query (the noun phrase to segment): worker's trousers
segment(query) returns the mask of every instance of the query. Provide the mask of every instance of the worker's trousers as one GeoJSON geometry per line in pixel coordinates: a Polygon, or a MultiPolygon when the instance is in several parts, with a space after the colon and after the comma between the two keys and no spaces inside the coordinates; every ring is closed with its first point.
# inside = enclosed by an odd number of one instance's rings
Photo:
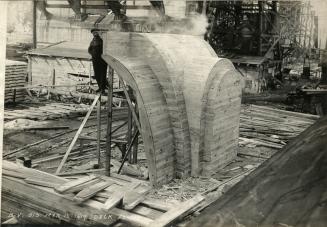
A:
{"type": "Polygon", "coordinates": [[[107,78],[106,80],[107,70],[107,63],[101,58],[99,59],[94,59],[92,60],[94,72],[94,75],[97,82],[98,86],[100,90],[104,90],[108,85],[107,78]]]}

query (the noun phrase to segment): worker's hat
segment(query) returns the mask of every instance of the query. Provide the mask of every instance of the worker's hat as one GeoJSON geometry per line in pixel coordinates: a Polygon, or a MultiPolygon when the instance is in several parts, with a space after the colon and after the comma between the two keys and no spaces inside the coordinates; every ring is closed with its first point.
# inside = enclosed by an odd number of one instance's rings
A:
{"type": "Polygon", "coordinates": [[[95,32],[99,32],[100,30],[97,28],[92,28],[91,31],[91,33],[95,32]]]}

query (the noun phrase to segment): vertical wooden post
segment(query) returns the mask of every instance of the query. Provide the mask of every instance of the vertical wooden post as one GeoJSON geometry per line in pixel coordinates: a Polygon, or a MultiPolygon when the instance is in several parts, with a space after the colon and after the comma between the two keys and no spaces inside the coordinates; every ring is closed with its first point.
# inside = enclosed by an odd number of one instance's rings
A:
{"type": "Polygon", "coordinates": [[[28,55],[28,84],[31,85],[32,85],[32,60],[31,56],[28,55]]]}
{"type": "Polygon", "coordinates": [[[100,168],[101,166],[101,149],[100,151],[101,143],[100,145],[101,141],[101,94],[97,104],[97,154],[98,164],[100,168]]]}
{"type": "MultiPolygon", "coordinates": [[[[327,38],[326,40],[325,49],[320,51],[322,52],[321,59],[321,68],[322,68],[320,84],[326,86],[327,84],[327,38]]],[[[322,113],[325,115],[327,115],[327,95],[322,95],[322,99],[321,97],[322,103],[322,113]]]]}
{"type": "Polygon", "coordinates": [[[89,74],[89,90],[88,88],[90,94],[91,91],[92,77],[93,64],[92,61],[90,61],[89,74]]]}
{"type": "Polygon", "coordinates": [[[300,19],[299,26],[299,36],[298,34],[299,39],[298,42],[301,47],[302,43],[302,33],[303,17],[303,7],[301,6],[299,10],[299,21],[300,19]]]}
{"type": "Polygon", "coordinates": [[[111,142],[112,118],[112,112],[113,92],[113,80],[114,70],[109,65],[109,69],[108,84],[109,85],[108,90],[107,110],[108,111],[107,120],[107,129],[106,148],[106,160],[105,167],[106,171],[105,171],[107,176],[110,176],[110,172],[111,154],[111,142]]]}
{"type": "MultiPolygon", "coordinates": [[[[130,145],[132,134],[133,125],[132,118],[132,113],[129,107],[128,110],[128,122],[126,136],[127,144],[130,145]]],[[[128,159],[129,163],[132,163],[132,153],[129,153],[128,159]]],[[[125,153],[123,154],[126,154],[126,150],[125,153]]],[[[126,146],[125,149],[127,148],[126,146]]]]}
{"type": "Polygon", "coordinates": [[[52,86],[53,90],[55,87],[54,87],[56,82],[54,81],[56,81],[55,68],[53,68],[52,71],[52,84],[53,88],[52,86]]]}
{"type": "Polygon", "coordinates": [[[131,149],[134,143],[136,138],[138,137],[139,133],[138,129],[137,128],[134,134],[130,144],[128,144],[128,147],[122,161],[120,168],[118,170],[118,174],[120,173],[122,169],[124,164],[127,159],[128,156],[131,151],[131,149]]]}
{"type": "Polygon", "coordinates": [[[37,25],[36,27],[37,21],[36,22],[37,18],[37,12],[36,8],[37,2],[36,0],[33,0],[33,20],[32,24],[33,23],[32,27],[33,31],[33,48],[36,48],[37,46],[37,31],[36,33],[37,25]]]}
{"type": "MultiPolygon", "coordinates": [[[[135,140],[133,147],[132,154],[132,158],[131,160],[133,164],[136,164],[137,162],[138,145],[138,137],[136,137],[135,140]]],[[[136,102],[135,106],[135,110],[138,117],[138,107],[136,102]]],[[[134,122],[134,128],[133,133],[136,133],[137,129],[138,130],[136,125],[134,122]]]]}
{"type": "Polygon", "coordinates": [[[258,34],[259,32],[258,37],[258,44],[259,42],[258,49],[258,55],[261,56],[262,54],[262,39],[263,17],[263,3],[262,1],[258,1],[259,13],[259,20],[258,24],[259,23],[258,27],[259,29],[258,34]]]}

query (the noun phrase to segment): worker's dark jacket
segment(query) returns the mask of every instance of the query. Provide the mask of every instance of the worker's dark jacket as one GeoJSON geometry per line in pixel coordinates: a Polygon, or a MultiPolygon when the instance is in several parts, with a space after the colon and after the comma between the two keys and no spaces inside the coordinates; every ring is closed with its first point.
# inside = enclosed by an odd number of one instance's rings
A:
{"type": "Polygon", "coordinates": [[[107,67],[107,63],[103,60],[101,56],[103,52],[103,40],[99,37],[101,36],[94,36],[93,40],[92,40],[88,49],[88,53],[92,56],[92,60],[94,72],[94,75],[98,85],[99,89],[103,89],[106,87],[107,83],[106,77],[107,67]]]}
{"type": "Polygon", "coordinates": [[[100,60],[103,52],[103,41],[99,36],[95,36],[91,42],[90,45],[88,49],[88,53],[92,56],[92,60],[100,60]]]}

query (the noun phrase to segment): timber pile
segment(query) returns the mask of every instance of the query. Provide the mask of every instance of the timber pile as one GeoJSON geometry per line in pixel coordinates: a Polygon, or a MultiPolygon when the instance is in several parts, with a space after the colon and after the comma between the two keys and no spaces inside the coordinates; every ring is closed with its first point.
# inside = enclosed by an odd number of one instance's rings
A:
{"type": "Polygon", "coordinates": [[[242,146],[252,147],[261,146],[277,149],[281,149],[289,140],[295,137],[315,122],[320,116],[281,110],[276,108],[254,105],[244,105],[241,111],[240,122],[240,131],[239,144],[242,146]]]}
{"type": "Polygon", "coordinates": [[[89,107],[88,105],[82,104],[76,104],[54,103],[48,103],[41,106],[37,104],[34,105],[26,103],[28,104],[19,104],[15,106],[15,109],[8,109],[10,108],[5,109],[4,118],[6,120],[24,119],[37,120],[46,120],[79,115],[87,112],[89,107]]]}
{"type": "Polygon", "coordinates": [[[5,103],[12,102],[17,102],[22,101],[25,99],[26,91],[22,90],[18,90],[12,89],[10,88],[24,87],[26,83],[27,68],[27,64],[24,62],[14,61],[10,60],[6,60],[5,73],[5,103]]]}
{"type": "Polygon", "coordinates": [[[326,204],[327,188],[327,148],[326,144],[327,138],[327,117],[324,117],[287,144],[283,149],[268,160],[232,188],[197,217],[189,226],[196,227],[200,226],[207,227],[215,226],[219,227],[236,226],[243,226],[247,227],[258,226],[326,226],[327,220],[327,208],[326,204]]]}
{"type": "MultiPolygon", "coordinates": [[[[35,164],[44,166],[48,168],[55,166],[58,167],[58,162],[63,156],[62,149],[65,149],[72,140],[78,129],[77,127],[73,129],[67,130],[57,133],[46,138],[26,145],[22,147],[17,148],[14,150],[4,150],[4,158],[11,160],[20,157],[28,156],[35,159],[36,163],[33,161],[35,164]],[[45,154],[47,156],[44,158],[45,154]]],[[[96,126],[98,126],[92,122],[84,127],[85,131],[82,133],[77,146],[72,151],[70,159],[74,160],[76,157],[80,160],[83,158],[91,157],[95,155],[95,151],[97,146],[96,139],[97,130],[96,126]],[[88,140],[82,139],[84,137],[93,138],[88,140]]],[[[121,120],[126,118],[127,114],[126,108],[114,108],[113,115],[113,126],[115,131],[113,134],[113,143],[116,144],[125,140],[120,138],[126,135],[126,124],[121,120]]],[[[101,119],[101,124],[104,125],[107,123],[104,115],[101,119]]],[[[105,148],[105,141],[102,139],[100,144],[101,148],[105,148]]],[[[102,131],[107,128],[103,127],[102,131]]],[[[106,135],[103,132],[102,135],[106,135]]]]}
{"type": "Polygon", "coordinates": [[[94,175],[89,175],[69,180],[64,178],[45,173],[40,171],[23,167],[4,160],[3,164],[2,213],[2,217],[8,217],[9,213],[15,215],[20,223],[45,224],[54,224],[62,221],[68,223],[79,225],[109,225],[119,220],[126,222],[133,226],[165,226],[169,225],[178,218],[188,214],[190,210],[203,201],[203,197],[198,195],[187,201],[177,204],[172,204],[153,199],[145,198],[150,189],[148,183],[121,175],[113,174],[109,177],[94,175]]]}

